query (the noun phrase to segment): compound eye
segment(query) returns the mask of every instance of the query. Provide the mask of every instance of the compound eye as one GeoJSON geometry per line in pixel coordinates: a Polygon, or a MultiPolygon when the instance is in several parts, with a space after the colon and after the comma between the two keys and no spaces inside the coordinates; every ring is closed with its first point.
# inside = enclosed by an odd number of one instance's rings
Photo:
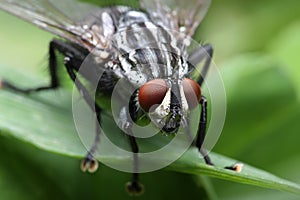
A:
{"type": "Polygon", "coordinates": [[[186,77],[183,81],[183,88],[186,99],[190,109],[191,109],[195,108],[198,104],[201,98],[201,89],[198,83],[191,79],[187,78],[186,77]]]}
{"type": "Polygon", "coordinates": [[[162,79],[155,79],[150,81],[149,81],[142,86],[139,91],[138,98],[140,106],[147,112],[148,112],[151,107],[152,106],[156,104],[161,104],[165,96],[167,91],[167,87],[166,82],[162,79]]]}

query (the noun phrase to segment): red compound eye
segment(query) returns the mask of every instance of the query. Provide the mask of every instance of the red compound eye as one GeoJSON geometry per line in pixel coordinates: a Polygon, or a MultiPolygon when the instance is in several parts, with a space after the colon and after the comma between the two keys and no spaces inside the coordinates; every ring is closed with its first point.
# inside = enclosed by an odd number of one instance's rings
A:
{"type": "Polygon", "coordinates": [[[156,104],[160,104],[163,100],[165,96],[167,91],[167,87],[166,82],[162,79],[155,79],[146,83],[140,88],[138,96],[139,103],[142,108],[146,111],[149,111],[150,107],[156,104]]]}
{"type": "Polygon", "coordinates": [[[200,100],[201,96],[201,89],[198,83],[191,79],[185,78],[183,81],[183,87],[184,93],[190,109],[191,109],[195,108],[198,104],[200,100]]]}

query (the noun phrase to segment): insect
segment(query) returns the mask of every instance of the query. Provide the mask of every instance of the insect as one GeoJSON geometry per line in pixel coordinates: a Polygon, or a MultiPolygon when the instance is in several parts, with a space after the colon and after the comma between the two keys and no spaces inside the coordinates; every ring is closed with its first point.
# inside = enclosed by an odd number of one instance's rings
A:
{"type": "MultiPolygon", "coordinates": [[[[208,44],[191,52],[186,51],[190,45],[189,39],[193,34],[206,13],[210,4],[210,0],[191,0],[187,2],[178,0],[141,0],[140,5],[144,11],[124,6],[115,6],[102,8],[69,0],[63,1],[65,6],[51,0],[0,0],[0,8],[60,37],[62,39],[53,39],[49,46],[49,69],[51,77],[50,84],[42,87],[23,89],[5,80],[1,80],[2,87],[14,91],[28,94],[45,90],[55,89],[59,87],[59,81],[57,75],[57,62],[56,51],[64,55],[64,64],[71,79],[88,105],[96,114],[98,122],[101,126],[101,112],[107,112],[105,108],[93,98],[88,89],[77,77],[81,76],[91,83],[97,80],[97,94],[101,94],[99,98],[111,95],[117,81],[122,78],[126,79],[129,84],[137,88],[130,97],[129,106],[122,108],[119,117],[119,122],[122,130],[126,132],[133,152],[133,172],[132,179],[127,186],[127,190],[132,194],[140,194],[144,188],[139,182],[138,159],[136,155],[139,151],[138,144],[132,130],[132,123],[138,121],[143,116],[153,115],[157,126],[161,126],[161,132],[168,135],[177,133],[179,127],[183,127],[189,135],[189,111],[199,105],[201,106],[201,112],[197,136],[195,144],[209,166],[213,164],[202,145],[205,137],[207,122],[207,100],[201,93],[201,87],[210,64],[214,49],[208,44]],[[203,68],[195,81],[190,77],[196,70],[189,61],[196,63],[204,62],[203,68]],[[80,71],[80,67],[89,54],[93,57],[89,61],[91,66],[87,73],[80,71]],[[72,7],[77,12],[68,12],[63,8],[72,7]],[[100,71],[102,76],[98,77],[100,71]]],[[[99,127],[96,131],[94,143],[81,163],[82,170],[92,172],[97,169],[98,163],[94,156],[101,134],[99,127]]],[[[228,169],[235,169],[235,167],[228,167],[228,169]]]]}

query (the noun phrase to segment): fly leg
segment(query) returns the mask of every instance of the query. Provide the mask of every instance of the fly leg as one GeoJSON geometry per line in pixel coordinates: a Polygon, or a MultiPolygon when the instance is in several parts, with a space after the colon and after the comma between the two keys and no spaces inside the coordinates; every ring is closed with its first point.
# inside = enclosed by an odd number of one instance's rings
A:
{"type": "MultiPolygon", "coordinates": [[[[212,45],[208,44],[200,47],[190,54],[189,58],[189,62],[196,66],[199,63],[205,59],[204,65],[199,78],[197,81],[200,86],[201,86],[208,71],[211,63],[211,59],[213,54],[213,50],[212,45]]],[[[197,137],[195,143],[196,146],[204,158],[205,162],[209,165],[213,165],[213,164],[206,151],[202,146],[205,138],[207,123],[207,101],[205,97],[201,96],[200,102],[201,108],[200,121],[198,126],[198,130],[197,137]]],[[[198,69],[196,68],[192,71],[192,73],[198,69]]]]}
{"type": "Polygon", "coordinates": [[[133,167],[132,180],[126,184],[126,189],[128,193],[134,195],[138,195],[142,194],[144,189],[143,185],[139,183],[139,176],[138,169],[139,171],[138,160],[138,156],[139,148],[133,133],[131,129],[132,127],[132,123],[136,122],[138,118],[139,112],[141,112],[141,110],[138,103],[136,102],[135,98],[138,93],[138,89],[132,96],[129,105],[129,113],[125,106],[121,110],[119,118],[119,122],[120,126],[124,131],[127,134],[130,144],[133,155],[133,167]]]}
{"type": "Polygon", "coordinates": [[[196,146],[204,158],[206,164],[210,165],[214,165],[208,155],[206,151],[203,147],[203,143],[205,138],[207,123],[207,101],[205,97],[203,96],[201,96],[200,105],[201,103],[201,111],[200,120],[199,124],[197,137],[196,142],[196,146]]]}
{"type": "Polygon", "coordinates": [[[121,127],[127,135],[128,138],[130,143],[131,148],[133,155],[133,165],[132,180],[126,184],[126,190],[127,190],[129,194],[136,195],[143,193],[143,185],[139,183],[138,163],[138,154],[139,150],[138,145],[134,136],[131,129],[132,127],[132,122],[129,121],[129,116],[126,114],[128,113],[126,108],[124,107],[121,111],[119,119],[120,119],[120,123],[119,121],[121,127]]]}
{"type": "Polygon", "coordinates": [[[59,40],[51,40],[49,47],[49,69],[51,80],[49,85],[38,87],[25,89],[14,85],[4,80],[0,81],[0,86],[5,89],[5,88],[13,91],[22,93],[27,94],[40,91],[47,90],[55,89],[59,87],[59,82],[57,74],[57,57],[55,53],[57,51],[61,53],[65,56],[65,66],[70,77],[75,84],[80,93],[83,97],[91,110],[95,112],[97,117],[96,136],[94,141],[94,145],[90,149],[82,162],[81,166],[84,171],[87,170],[91,172],[95,171],[98,165],[97,161],[94,159],[93,155],[95,152],[100,139],[100,131],[98,123],[101,123],[100,116],[101,110],[96,104],[85,87],[77,78],[76,74],[85,58],[86,54],[82,53],[79,49],[74,47],[74,46],[59,40]]]}
{"type": "Polygon", "coordinates": [[[127,190],[129,194],[135,195],[139,195],[143,193],[144,187],[143,185],[139,183],[138,163],[138,153],[139,151],[135,136],[129,135],[128,136],[133,154],[133,167],[132,180],[126,184],[126,190],[127,190]]]}
{"type": "MultiPolygon", "coordinates": [[[[205,137],[206,133],[207,121],[207,101],[205,97],[201,95],[200,105],[201,103],[201,111],[200,120],[198,128],[198,132],[196,140],[196,146],[204,158],[206,164],[210,165],[214,165],[210,158],[209,157],[207,152],[205,148],[203,148],[203,144],[205,137]]],[[[190,54],[189,58],[189,62],[194,64],[195,65],[199,64],[199,63],[205,59],[204,65],[199,78],[197,81],[200,86],[202,86],[203,82],[208,71],[210,66],[213,53],[213,49],[211,45],[209,44],[208,44],[201,47],[190,54]]],[[[240,172],[242,168],[242,164],[237,164],[230,166],[224,168],[226,169],[233,170],[239,172],[240,172]]],[[[193,74],[193,72],[198,69],[196,67],[192,72],[193,74]]]]}
{"type": "Polygon", "coordinates": [[[70,54],[65,57],[65,65],[68,73],[70,77],[73,81],[79,92],[92,111],[94,111],[96,115],[96,134],[93,143],[92,147],[89,150],[87,154],[84,158],[81,163],[81,167],[82,171],[94,172],[96,171],[98,167],[98,163],[94,156],[97,150],[97,147],[100,141],[101,129],[100,130],[101,124],[101,115],[102,109],[96,104],[95,100],[91,97],[89,92],[77,77],[76,70],[74,67],[78,62],[77,57],[71,54],[70,54]]]}
{"type": "Polygon", "coordinates": [[[213,164],[208,155],[206,151],[203,147],[203,143],[205,138],[207,122],[207,101],[205,97],[203,96],[201,96],[200,105],[201,103],[201,111],[200,120],[198,128],[198,132],[196,142],[196,146],[201,154],[202,154],[206,163],[206,164],[210,165],[214,165],[213,164]]]}
{"type": "Polygon", "coordinates": [[[8,89],[13,91],[16,92],[27,94],[34,92],[40,92],[38,91],[57,89],[59,86],[59,82],[57,74],[57,57],[55,53],[56,50],[62,53],[62,54],[66,54],[68,52],[76,55],[79,62],[77,64],[79,67],[85,56],[72,46],[70,44],[63,42],[59,40],[53,40],[50,42],[49,49],[49,65],[48,65],[50,76],[51,79],[49,84],[44,86],[41,86],[33,88],[23,88],[16,86],[5,80],[1,80],[1,84],[0,84],[3,89],[8,89]]]}
{"type": "MultiPolygon", "coordinates": [[[[196,146],[204,158],[206,164],[210,165],[214,165],[210,158],[209,157],[205,148],[203,148],[203,143],[205,138],[207,122],[207,101],[205,97],[203,96],[201,96],[200,105],[201,103],[201,111],[200,120],[198,128],[198,133],[196,141],[196,146]]],[[[235,164],[234,165],[225,167],[225,169],[234,170],[232,171],[240,172],[242,169],[243,165],[239,163],[235,164]]]]}
{"type": "MultiPolygon", "coordinates": [[[[100,141],[101,129],[100,130],[101,124],[101,120],[100,113],[101,115],[100,109],[95,109],[97,110],[96,113],[96,134],[94,139],[93,144],[84,158],[81,162],[81,170],[85,172],[86,171],[90,172],[91,173],[95,172],[98,168],[98,162],[94,157],[95,154],[97,150],[98,145],[100,141]]],[[[97,106],[96,104],[95,107],[97,106]]]]}

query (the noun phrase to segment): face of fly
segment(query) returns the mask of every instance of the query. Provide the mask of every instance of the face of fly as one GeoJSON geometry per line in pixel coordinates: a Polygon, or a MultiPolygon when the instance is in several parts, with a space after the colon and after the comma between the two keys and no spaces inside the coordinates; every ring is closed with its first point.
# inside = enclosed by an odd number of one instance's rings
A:
{"type": "Polygon", "coordinates": [[[176,133],[181,125],[185,128],[188,126],[188,120],[189,112],[197,106],[201,98],[201,89],[198,83],[193,80],[188,78],[178,80],[166,79],[157,79],[151,80],[144,84],[140,89],[138,95],[138,100],[141,107],[145,112],[147,112],[153,123],[161,129],[163,133],[168,134],[176,133]]]}

